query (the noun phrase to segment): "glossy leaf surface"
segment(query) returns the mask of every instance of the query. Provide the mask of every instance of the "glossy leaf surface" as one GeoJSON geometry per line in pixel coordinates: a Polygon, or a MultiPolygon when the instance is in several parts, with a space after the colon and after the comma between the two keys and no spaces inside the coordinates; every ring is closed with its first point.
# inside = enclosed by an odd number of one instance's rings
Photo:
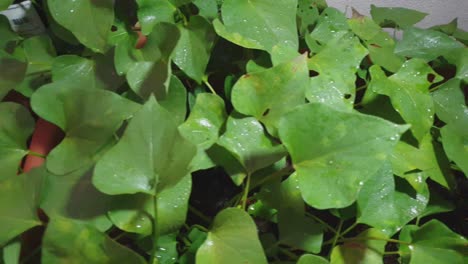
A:
{"type": "Polygon", "coordinates": [[[233,87],[231,96],[233,105],[237,111],[243,114],[253,116],[265,124],[270,134],[277,136],[277,130],[278,122],[282,115],[293,107],[304,102],[304,94],[309,85],[308,69],[306,63],[306,56],[302,55],[291,61],[276,66],[267,70],[250,73],[243,75],[233,87]]]}
{"type": "Polygon", "coordinates": [[[384,239],[387,237],[379,231],[374,229],[368,229],[357,236],[360,240],[345,243],[342,245],[336,246],[332,251],[330,264],[378,264],[383,263],[382,259],[386,242],[382,240],[376,240],[372,239],[366,240],[366,238],[380,238],[384,239]]]}
{"type": "Polygon", "coordinates": [[[220,212],[216,217],[206,239],[197,252],[196,258],[196,262],[209,264],[222,263],[230,264],[239,263],[256,263],[260,264],[267,263],[267,261],[260,243],[258,239],[257,231],[254,223],[248,214],[240,209],[234,208],[228,208],[220,212]]]}
{"type": "Polygon", "coordinates": [[[280,124],[280,138],[290,153],[292,158],[293,165],[296,170],[302,195],[307,204],[320,209],[346,207],[355,201],[359,190],[366,180],[377,172],[391,153],[401,134],[406,130],[408,126],[399,126],[375,117],[354,113],[342,112],[321,104],[309,104],[297,108],[286,115],[280,124]]]}
{"type": "Polygon", "coordinates": [[[180,135],[172,115],[160,106],[152,96],[141,110],[137,112],[129,124],[119,143],[106,153],[96,166],[93,181],[94,185],[102,192],[110,194],[131,194],[140,192],[155,195],[157,191],[174,185],[182,179],[190,170],[189,164],[196,152],[196,147],[180,135]]]}
{"type": "Polygon", "coordinates": [[[426,17],[429,14],[415,10],[399,7],[378,7],[372,4],[370,12],[373,20],[378,24],[383,27],[398,27],[403,28],[414,25],[426,17]]]}
{"type": "Polygon", "coordinates": [[[114,18],[114,1],[110,0],[92,0],[94,1],[84,0],[65,1],[57,0],[52,0],[47,2],[52,17],[61,25],[72,32],[77,39],[86,46],[97,52],[104,53],[108,48],[107,41],[114,18]]]}
{"type": "Polygon", "coordinates": [[[217,34],[226,39],[236,44],[246,48],[261,49],[269,52],[276,45],[288,47],[298,50],[298,40],[296,26],[296,10],[297,0],[224,0],[221,8],[222,22],[218,19],[214,20],[213,24],[217,34]]]}
{"type": "Polygon", "coordinates": [[[34,120],[26,108],[18,104],[8,102],[0,103],[0,166],[1,170],[0,175],[0,180],[8,177],[17,173],[22,159],[29,152],[26,144],[28,139],[34,130],[34,120]]]}

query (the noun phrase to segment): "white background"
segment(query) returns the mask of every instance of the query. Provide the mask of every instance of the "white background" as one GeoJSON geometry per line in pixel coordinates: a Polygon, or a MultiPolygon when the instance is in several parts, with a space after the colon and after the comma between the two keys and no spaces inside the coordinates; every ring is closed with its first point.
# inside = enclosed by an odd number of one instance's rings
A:
{"type": "Polygon", "coordinates": [[[360,13],[369,17],[370,5],[373,4],[379,7],[404,7],[418,10],[430,14],[416,26],[426,28],[434,25],[443,24],[447,24],[455,18],[458,17],[458,27],[468,32],[468,0],[327,0],[328,5],[339,9],[346,12],[349,17],[351,13],[351,7],[353,7],[360,13]]]}

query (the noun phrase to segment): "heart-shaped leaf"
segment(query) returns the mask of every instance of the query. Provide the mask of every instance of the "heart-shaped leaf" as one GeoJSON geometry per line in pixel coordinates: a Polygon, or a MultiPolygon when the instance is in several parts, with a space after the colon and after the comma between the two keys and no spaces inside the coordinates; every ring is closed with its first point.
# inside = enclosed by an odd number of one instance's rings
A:
{"type": "Polygon", "coordinates": [[[112,92],[94,89],[80,89],[80,84],[78,83],[73,86],[68,82],[62,86],[63,82],[56,82],[44,86],[33,94],[31,101],[32,108],[37,114],[46,120],[60,127],[65,133],[65,139],[47,156],[47,168],[55,174],[63,175],[75,170],[86,166],[92,164],[96,155],[114,140],[113,135],[117,129],[121,126],[122,122],[127,119],[141,106],[112,92]]]}
{"type": "Polygon", "coordinates": [[[216,35],[211,24],[201,16],[192,16],[187,27],[179,27],[181,34],[179,41],[176,48],[173,60],[175,64],[191,78],[200,83],[205,74],[205,70],[209,61],[212,47],[214,43],[214,40],[216,35]]]}
{"type": "Polygon", "coordinates": [[[294,167],[298,175],[299,185],[303,197],[306,203],[319,209],[332,208],[342,208],[350,205],[356,200],[358,192],[366,180],[377,172],[391,153],[400,136],[409,127],[397,125],[376,117],[355,113],[341,112],[322,104],[308,104],[296,108],[285,116],[280,123],[279,130],[280,138],[290,153],[294,167]]]}
{"type": "Polygon", "coordinates": [[[0,103],[0,166],[1,170],[0,175],[0,180],[7,177],[17,174],[22,158],[28,153],[28,149],[26,143],[34,129],[34,120],[31,116],[28,110],[21,105],[9,102],[0,103]]]}
{"type": "Polygon", "coordinates": [[[118,243],[90,225],[81,221],[69,219],[54,215],[48,224],[42,243],[42,254],[41,263],[107,263],[111,264],[124,263],[129,263],[142,264],[146,263],[143,257],[126,247],[118,243]]]}
{"type": "Polygon", "coordinates": [[[232,103],[236,110],[243,114],[253,116],[265,124],[270,134],[276,137],[278,122],[282,115],[297,105],[305,102],[304,94],[309,85],[308,71],[306,61],[306,55],[302,55],[291,61],[280,64],[267,70],[250,73],[242,76],[232,89],[232,103]]]}
{"type": "Polygon", "coordinates": [[[297,0],[225,0],[221,8],[222,22],[216,18],[213,23],[215,29],[218,35],[236,44],[246,48],[259,49],[270,51],[276,45],[288,47],[298,50],[298,40],[296,22],[296,12],[297,0]]]}
{"type": "Polygon", "coordinates": [[[417,193],[414,198],[407,194],[396,190],[391,165],[387,162],[381,169],[365,182],[359,194],[357,202],[359,214],[357,220],[360,223],[365,223],[378,229],[389,236],[391,236],[406,224],[424,211],[428,201],[428,191],[427,186],[422,193],[417,193]]]}
{"type": "Polygon", "coordinates": [[[108,194],[132,194],[140,192],[155,195],[161,190],[174,185],[182,179],[190,170],[189,164],[196,152],[196,147],[180,135],[176,123],[171,114],[157,103],[154,97],[150,98],[141,110],[137,112],[130,122],[123,136],[118,143],[101,158],[96,166],[93,181],[94,185],[101,191],[108,194]]]}
{"type": "Polygon", "coordinates": [[[351,33],[346,33],[328,42],[324,48],[310,59],[308,63],[309,69],[318,73],[318,76],[312,78],[306,93],[307,99],[311,102],[318,102],[323,103],[341,110],[352,110],[355,97],[355,87],[356,73],[363,58],[367,55],[367,51],[360,43],[359,39],[351,33]]]}
{"type": "Polygon", "coordinates": [[[83,44],[88,47],[97,52],[104,53],[108,48],[107,40],[114,20],[114,0],[92,0],[94,1],[84,0],[65,1],[57,0],[51,0],[47,2],[50,13],[54,19],[56,21],[65,28],[71,31],[76,38],[83,44]]]}
{"type": "Polygon", "coordinates": [[[255,224],[248,214],[241,209],[233,208],[227,208],[220,212],[215,218],[207,238],[197,251],[196,258],[196,263],[214,264],[219,263],[231,264],[244,263],[266,264],[267,261],[258,237],[255,224]]]}
{"type": "Polygon", "coordinates": [[[419,59],[412,59],[404,63],[398,72],[389,77],[386,76],[382,69],[378,66],[372,66],[369,71],[372,77],[371,81],[369,85],[372,90],[377,93],[386,95],[390,97],[393,106],[407,123],[411,125],[411,130],[415,138],[420,142],[429,131],[433,124],[434,107],[432,99],[429,93],[429,88],[432,82],[438,82],[443,78],[439,75],[423,61],[419,59]],[[434,77],[432,81],[427,80],[429,75],[434,77]]]}

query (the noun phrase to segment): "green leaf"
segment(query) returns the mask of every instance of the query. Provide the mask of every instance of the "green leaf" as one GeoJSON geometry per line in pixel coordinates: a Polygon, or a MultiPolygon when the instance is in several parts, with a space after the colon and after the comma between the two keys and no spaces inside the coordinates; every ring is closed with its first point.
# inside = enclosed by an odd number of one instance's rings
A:
{"type": "Polygon", "coordinates": [[[11,90],[13,89],[23,81],[27,68],[27,64],[24,62],[2,50],[0,50],[0,100],[11,90]]]}
{"type": "Polygon", "coordinates": [[[383,254],[385,250],[386,241],[380,240],[374,240],[377,238],[386,239],[387,237],[378,230],[374,229],[367,229],[356,237],[360,240],[355,241],[347,242],[342,245],[336,246],[332,251],[330,264],[379,264],[383,263],[383,254]],[[368,238],[374,238],[374,239],[366,239],[368,238]]]}
{"type": "Polygon", "coordinates": [[[444,33],[428,29],[420,29],[411,27],[404,30],[403,36],[402,40],[398,42],[395,49],[395,53],[398,55],[415,58],[420,58],[429,61],[433,60],[440,56],[445,56],[465,46],[444,33]]]}
{"type": "Polygon", "coordinates": [[[133,117],[120,141],[99,160],[96,166],[93,181],[94,185],[102,192],[113,195],[118,194],[131,194],[139,192],[154,195],[165,188],[177,184],[191,170],[189,165],[196,152],[196,147],[181,136],[173,116],[159,105],[151,96],[147,103],[133,117]]]}
{"type": "Polygon", "coordinates": [[[329,41],[321,51],[310,59],[308,63],[309,69],[318,73],[319,75],[311,79],[310,86],[306,92],[307,99],[311,102],[316,102],[323,103],[341,110],[352,110],[355,97],[355,88],[356,72],[363,58],[367,55],[367,51],[360,43],[359,39],[351,33],[347,33],[339,37],[329,41]]]}
{"type": "Polygon", "coordinates": [[[227,208],[220,212],[216,217],[206,239],[197,252],[196,257],[196,263],[212,264],[219,263],[231,264],[244,263],[252,263],[259,264],[268,263],[264,255],[262,247],[259,241],[255,224],[248,214],[242,210],[237,208],[227,208]]]}
{"type": "Polygon", "coordinates": [[[114,91],[124,82],[123,78],[119,77],[115,71],[113,65],[113,53],[111,52],[104,55],[98,54],[94,55],[92,59],[89,59],[74,55],[63,55],[55,58],[52,67],[52,78],[54,82],[60,81],[80,83],[80,89],[105,89],[114,91]]]}
{"type": "Polygon", "coordinates": [[[307,254],[305,254],[301,256],[298,261],[297,264],[329,264],[330,262],[326,259],[322,257],[315,255],[307,254]]]}
{"type": "MultiPolygon", "coordinates": [[[[120,126],[124,120],[129,118],[141,106],[114,93],[105,90],[87,89],[82,89],[74,87],[69,84],[61,85],[64,82],[56,82],[44,86],[34,93],[31,99],[31,104],[34,112],[46,120],[59,126],[65,133],[65,139],[47,156],[47,169],[55,174],[63,175],[80,168],[85,167],[93,163],[98,153],[114,140],[113,135],[120,126]]],[[[75,84],[79,87],[80,83],[75,84]]]]}
{"type": "Polygon", "coordinates": [[[393,169],[395,174],[401,177],[405,177],[406,174],[412,171],[420,170],[430,177],[433,180],[445,187],[448,188],[454,180],[446,177],[439,164],[435,147],[430,134],[427,134],[421,141],[419,148],[414,147],[402,141],[398,143],[391,158],[393,169]]]}
{"type": "Polygon", "coordinates": [[[33,227],[41,224],[36,212],[38,199],[34,184],[26,175],[19,175],[13,174],[9,177],[4,177],[0,182],[0,207],[2,214],[0,214],[0,224],[1,228],[0,237],[0,247],[2,247],[10,240],[27,230],[33,227]]]}
{"type": "Polygon", "coordinates": [[[417,229],[410,230],[410,239],[411,245],[408,246],[411,253],[411,257],[410,264],[425,264],[423,263],[440,264],[450,263],[457,264],[462,264],[466,262],[466,256],[468,252],[466,247],[467,239],[456,233],[455,233],[442,223],[437,220],[432,220],[417,229]]]}
{"type": "Polygon", "coordinates": [[[47,4],[51,14],[55,21],[65,28],[71,31],[76,38],[83,44],[96,52],[104,53],[109,48],[107,41],[114,19],[114,0],[95,0],[91,1],[87,0],[82,0],[68,1],[64,2],[60,0],[49,0],[47,4]]]}
{"type": "Polygon", "coordinates": [[[297,0],[225,0],[221,8],[222,22],[218,19],[214,20],[213,24],[217,34],[231,42],[243,47],[247,48],[264,50],[269,52],[276,45],[288,47],[298,50],[298,40],[296,22],[296,10],[297,0]]]}
{"type": "Polygon", "coordinates": [[[348,23],[352,31],[360,38],[364,41],[365,45],[369,52],[369,56],[372,62],[392,72],[396,72],[400,68],[404,61],[404,57],[394,54],[395,46],[396,45],[394,39],[390,36],[388,32],[383,31],[374,21],[367,17],[363,16],[356,16],[349,20],[348,23]]]}
{"type": "Polygon", "coordinates": [[[390,97],[392,105],[395,109],[408,124],[411,124],[411,130],[414,137],[420,142],[429,131],[433,124],[434,118],[434,107],[432,99],[429,93],[429,88],[432,82],[428,81],[428,76],[434,76],[433,82],[438,82],[443,78],[435,72],[432,68],[423,61],[419,59],[411,59],[403,64],[399,71],[388,78],[381,68],[375,65],[370,68],[371,80],[369,86],[374,92],[385,95],[390,97]]]}
{"type": "Polygon", "coordinates": [[[20,238],[17,238],[9,243],[9,244],[3,247],[3,258],[1,254],[0,255],[0,259],[4,261],[1,263],[8,264],[19,264],[20,262],[21,246],[21,242],[20,238]]]}
{"type": "Polygon", "coordinates": [[[253,116],[264,124],[271,135],[276,136],[278,123],[281,116],[295,106],[305,102],[304,94],[309,85],[308,69],[306,63],[306,55],[302,55],[289,62],[280,64],[269,69],[243,75],[233,87],[231,97],[234,108],[240,113],[253,116]]]}
{"type": "Polygon", "coordinates": [[[268,138],[262,125],[253,117],[239,117],[231,115],[228,119],[226,125],[226,132],[218,139],[218,144],[222,146],[235,156],[235,157],[242,165],[248,175],[249,175],[258,170],[266,167],[274,163],[284,157],[286,154],[284,147],[268,138]]]}
{"type": "Polygon", "coordinates": [[[200,84],[205,74],[205,70],[209,62],[211,51],[216,35],[211,25],[207,20],[200,16],[192,16],[187,26],[185,27],[180,26],[179,28],[181,33],[179,41],[175,50],[173,61],[183,72],[200,84]]]}
{"type": "Polygon", "coordinates": [[[178,77],[172,74],[170,81],[169,89],[165,97],[159,101],[160,105],[168,111],[173,114],[173,117],[177,124],[183,123],[187,114],[187,91],[185,87],[178,77]]]}
{"type": "Polygon", "coordinates": [[[44,165],[42,167],[33,170],[27,174],[27,178],[36,178],[42,180],[41,191],[41,197],[40,206],[47,215],[60,215],[60,216],[83,221],[95,226],[98,230],[103,231],[107,230],[112,225],[106,215],[110,207],[111,197],[99,192],[91,183],[92,170],[88,168],[80,169],[69,174],[65,175],[55,175],[47,171],[44,165]]]}
{"type": "Polygon", "coordinates": [[[448,200],[442,195],[437,191],[433,191],[430,193],[430,197],[429,202],[424,211],[419,217],[422,218],[430,215],[448,212],[455,210],[456,208],[452,201],[448,200]]]}
{"type": "Polygon", "coordinates": [[[415,198],[404,192],[396,190],[392,169],[389,163],[386,163],[381,169],[365,182],[358,196],[357,203],[359,212],[357,219],[358,223],[363,223],[369,225],[378,229],[390,237],[406,224],[423,212],[428,201],[428,191],[426,187],[423,193],[417,193],[415,198]]]}
{"type": "Polygon", "coordinates": [[[129,263],[142,264],[146,263],[143,257],[132,251],[126,247],[116,242],[90,225],[77,220],[73,220],[57,216],[53,216],[47,226],[42,245],[42,263],[116,263],[129,263]]]}
{"type": "Polygon", "coordinates": [[[350,205],[354,202],[361,187],[368,178],[375,174],[389,156],[402,133],[407,130],[408,126],[400,126],[376,117],[355,113],[341,112],[322,104],[309,104],[297,107],[286,115],[280,123],[279,130],[280,138],[290,153],[294,167],[298,175],[300,191],[306,203],[318,209],[335,208],[342,208],[350,205]]]}
{"type": "Polygon", "coordinates": [[[448,157],[458,165],[462,170],[465,174],[465,176],[468,176],[468,132],[460,134],[454,125],[448,124],[441,129],[442,140],[444,149],[448,157]]]}
{"type": "Polygon", "coordinates": [[[155,94],[156,98],[160,100],[166,96],[171,74],[171,59],[172,55],[180,36],[178,28],[174,25],[166,23],[158,23],[152,32],[149,36],[144,48],[135,54],[136,58],[129,61],[127,75],[127,80],[132,90],[145,100],[149,98],[151,94],[155,94]]]}
{"type": "Polygon", "coordinates": [[[177,9],[169,0],[137,0],[138,6],[138,18],[144,35],[147,35],[151,33],[156,24],[160,22],[174,23],[174,14],[177,9]]]}
{"type": "Polygon", "coordinates": [[[306,36],[306,42],[310,49],[312,53],[317,53],[321,49],[320,45],[324,45],[330,41],[340,37],[348,31],[349,27],[347,23],[347,19],[342,11],[329,7],[322,12],[312,33],[306,36]]]}
{"type": "Polygon", "coordinates": [[[2,11],[8,8],[14,1],[15,0],[0,0],[0,11],[2,11]]]}
{"type": "MultiPolygon", "coordinates": [[[[153,231],[152,218],[155,218],[154,205],[154,197],[146,194],[139,193],[139,194],[117,196],[116,200],[113,200],[112,207],[108,214],[110,219],[118,228],[127,232],[131,232],[146,235],[150,235],[153,231]]],[[[177,231],[185,223],[188,206],[188,200],[190,195],[192,183],[191,179],[191,175],[187,175],[180,180],[176,185],[162,190],[157,194],[157,208],[156,223],[158,227],[158,232],[162,235],[171,233],[177,231]]]]}
{"type": "Polygon", "coordinates": [[[194,3],[197,7],[199,11],[199,15],[200,15],[210,20],[214,19],[218,17],[218,9],[217,0],[193,0],[193,5],[194,3]]]}
{"type": "Polygon", "coordinates": [[[465,103],[465,97],[464,93],[461,88],[461,81],[455,78],[450,80],[439,86],[437,90],[431,94],[434,102],[435,111],[439,119],[450,125],[457,130],[460,135],[465,134],[466,130],[468,126],[468,108],[465,103]]]}
{"type": "Polygon", "coordinates": [[[298,3],[297,12],[297,16],[299,20],[299,26],[300,34],[303,36],[309,33],[309,28],[315,24],[319,17],[319,8],[316,3],[311,3],[311,1],[307,0],[299,0],[298,3]]]}
{"type": "Polygon", "coordinates": [[[194,171],[210,168],[210,167],[215,166],[205,151],[210,148],[218,140],[221,128],[227,118],[224,102],[219,96],[213,94],[201,93],[196,98],[196,102],[186,122],[181,125],[179,129],[181,134],[191,142],[197,145],[197,154],[192,161],[192,166],[194,171]]]}
{"type": "Polygon", "coordinates": [[[429,14],[418,11],[410,9],[398,7],[376,7],[375,5],[371,5],[371,9],[370,12],[373,19],[376,23],[383,27],[398,27],[403,28],[411,26],[417,23],[425,18],[429,14]]]}
{"type": "MultiPolygon", "coordinates": [[[[0,49],[5,49],[9,43],[13,41],[17,41],[21,39],[21,37],[16,33],[12,30],[8,19],[5,15],[0,15],[0,36],[3,36],[0,40],[0,49]]],[[[0,0],[0,2],[2,1],[6,1],[4,0],[0,0]]],[[[0,6],[0,10],[2,9],[0,6]]]]}
{"type": "Polygon", "coordinates": [[[56,55],[56,52],[51,40],[47,35],[40,35],[25,39],[23,43],[25,56],[28,63],[26,74],[25,78],[21,84],[16,87],[16,90],[20,92],[25,96],[30,97],[34,91],[38,89],[42,85],[48,82],[50,75],[49,73],[52,67],[53,59],[56,55]]]}
{"type": "Polygon", "coordinates": [[[34,129],[34,120],[31,116],[28,110],[21,105],[8,102],[0,103],[0,165],[1,171],[0,176],[0,180],[15,174],[17,173],[22,159],[28,152],[28,148],[26,144],[34,129]]]}
{"type": "Polygon", "coordinates": [[[293,174],[286,180],[281,183],[280,196],[281,194],[281,201],[279,205],[278,216],[279,242],[286,245],[309,252],[315,253],[319,253],[321,249],[323,237],[322,227],[309,218],[305,216],[305,205],[302,198],[298,180],[296,174],[293,174]]]}

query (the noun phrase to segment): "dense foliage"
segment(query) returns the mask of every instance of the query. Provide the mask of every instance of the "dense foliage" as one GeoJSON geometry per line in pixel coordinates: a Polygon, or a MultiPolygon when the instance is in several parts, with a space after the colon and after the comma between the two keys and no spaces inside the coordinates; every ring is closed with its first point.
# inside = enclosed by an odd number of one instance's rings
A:
{"type": "MultiPolygon", "coordinates": [[[[384,8],[372,6],[370,19],[353,10],[351,19],[321,0],[49,0],[32,2],[47,25],[47,33],[25,38],[12,31],[7,19],[0,15],[0,101],[0,178],[0,245],[4,263],[30,262],[55,263],[254,263],[361,263],[460,264],[468,262],[466,207],[468,159],[468,112],[465,95],[468,78],[468,34],[457,28],[457,21],[427,29],[413,27],[427,14],[402,8],[384,8]],[[22,172],[22,161],[26,155],[39,155],[27,147],[37,119],[44,119],[60,128],[65,138],[47,155],[45,164],[28,172],[22,172]],[[15,92],[29,98],[30,108],[7,99],[15,92]]],[[[14,1],[0,0],[0,10],[14,1]]]]}

